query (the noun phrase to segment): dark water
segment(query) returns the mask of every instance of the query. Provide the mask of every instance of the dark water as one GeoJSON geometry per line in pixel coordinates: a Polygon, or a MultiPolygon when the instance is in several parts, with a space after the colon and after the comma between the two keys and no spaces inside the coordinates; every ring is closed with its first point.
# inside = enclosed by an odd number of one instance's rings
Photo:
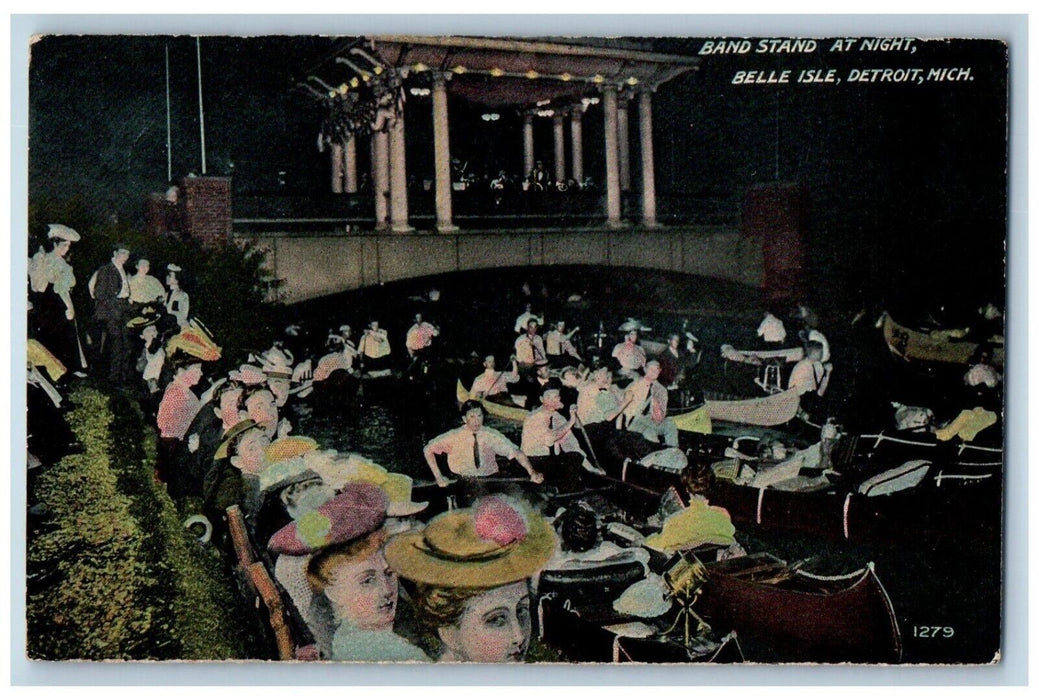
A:
{"type": "MultiPolygon", "coordinates": [[[[288,314],[308,332],[312,352],[316,352],[327,330],[347,321],[354,329],[354,338],[371,317],[389,330],[395,356],[404,356],[404,335],[416,310],[441,328],[437,360],[423,381],[372,380],[331,405],[304,401],[296,432],[316,438],[322,446],[362,453],[388,468],[426,481],[431,478],[421,454],[427,440],[460,424],[454,392],[458,378],[468,388],[485,354],[494,353],[501,368],[512,353],[513,323],[528,301],[549,321],[566,320],[569,328],[581,326],[578,346],[592,353],[599,322],[610,335],[604,342],[605,356],[622,335],[616,327],[629,316],[637,317],[659,337],[684,328],[696,335],[703,353],[696,379],[704,390],[743,396],[761,395],[753,382],[757,369],[723,361],[717,351],[722,342],[741,348],[760,347],[755,330],[764,310],[757,290],[690,276],[596,268],[547,268],[477,272],[426,279],[354,292],[295,306],[288,314]],[[428,301],[428,290],[440,290],[439,301],[428,301]],[[581,303],[565,302],[572,293],[582,294],[581,303]],[[525,281],[531,289],[530,298],[521,290],[525,281]]],[[[905,663],[989,663],[998,649],[1001,605],[1001,539],[994,534],[973,539],[968,547],[950,541],[896,541],[864,544],[786,534],[755,527],[739,527],[736,538],[750,551],[768,551],[788,561],[811,558],[809,570],[823,574],[848,573],[872,561],[891,598],[902,630],[905,663]],[[951,636],[920,637],[923,625],[952,629],[951,636]]],[[[850,433],[890,429],[891,401],[933,407],[940,420],[956,414],[961,369],[921,370],[893,361],[871,317],[851,325],[857,309],[832,311],[820,318],[820,327],[830,342],[835,368],[827,397],[812,417],[835,416],[850,433]]],[[[805,442],[817,439],[818,431],[796,419],[783,429],[785,438],[805,442]]],[[[487,423],[518,442],[520,426],[488,416],[487,423]]],[[[796,344],[796,327],[788,323],[788,345],[796,344]]],[[[738,434],[754,434],[756,430],[730,426],[738,434]]],[[[990,429],[997,445],[999,426],[990,429]]]]}

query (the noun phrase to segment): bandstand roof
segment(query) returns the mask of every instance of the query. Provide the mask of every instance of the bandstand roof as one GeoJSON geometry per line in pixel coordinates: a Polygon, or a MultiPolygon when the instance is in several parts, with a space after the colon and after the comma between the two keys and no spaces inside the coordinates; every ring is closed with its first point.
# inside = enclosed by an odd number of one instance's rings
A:
{"type": "Polygon", "coordinates": [[[605,84],[633,90],[645,87],[652,89],[680,75],[698,69],[701,60],[695,57],[657,53],[630,48],[619,42],[607,46],[601,39],[592,44],[579,39],[530,40],[483,37],[394,35],[369,37],[349,51],[365,51],[404,74],[414,75],[429,71],[450,72],[449,92],[469,101],[493,108],[511,107],[526,108],[550,101],[554,103],[579,101],[605,84]]]}

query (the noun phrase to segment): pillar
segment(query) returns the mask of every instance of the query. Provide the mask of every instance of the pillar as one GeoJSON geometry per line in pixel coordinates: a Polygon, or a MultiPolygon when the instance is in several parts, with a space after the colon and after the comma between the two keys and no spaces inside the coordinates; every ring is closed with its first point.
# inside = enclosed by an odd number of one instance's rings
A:
{"type": "Polygon", "coordinates": [[[390,123],[389,143],[390,159],[390,211],[391,227],[394,232],[407,232],[413,230],[408,224],[408,212],[407,189],[405,136],[403,112],[390,123]]]}
{"type": "Polygon", "coordinates": [[[372,178],[375,201],[375,230],[385,230],[388,226],[388,207],[389,173],[389,158],[388,135],[384,130],[372,134],[372,167],[373,173],[372,178]]]}
{"type": "Polygon", "coordinates": [[[579,108],[574,108],[571,113],[571,155],[572,177],[579,185],[583,179],[583,158],[582,135],[582,117],[583,111],[579,108]]]}
{"type": "Polygon", "coordinates": [[[452,221],[452,197],[450,159],[448,106],[446,88],[446,81],[451,75],[435,74],[433,81],[432,97],[433,109],[434,140],[435,192],[436,214],[437,219],[436,226],[439,232],[449,232],[457,230],[452,221]]]}
{"type": "Polygon", "coordinates": [[[620,98],[617,113],[619,167],[620,188],[622,192],[630,191],[631,187],[630,167],[629,128],[627,99],[626,94],[620,98]]]}
{"type": "Polygon", "coordinates": [[[639,125],[641,152],[642,178],[642,224],[647,227],[657,227],[656,214],[654,163],[652,125],[652,108],[651,104],[652,94],[648,89],[639,93],[639,125]]]}
{"type": "Polygon", "coordinates": [[[616,86],[606,85],[602,87],[605,128],[605,150],[606,184],[607,197],[606,206],[607,219],[606,224],[608,228],[619,228],[623,225],[621,221],[621,205],[619,175],[617,112],[617,102],[618,90],[616,86]]]}
{"type": "Polygon", "coordinates": [[[341,143],[336,142],[331,144],[330,150],[331,172],[331,192],[338,194],[343,192],[344,160],[344,149],[341,143]]]}
{"type": "Polygon", "coordinates": [[[356,137],[351,134],[344,143],[344,192],[351,194],[356,193],[358,189],[357,170],[356,137]]]}
{"type": "Polygon", "coordinates": [[[560,113],[553,116],[554,167],[554,179],[556,183],[565,182],[566,178],[565,163],[564,120],[564,115],[560,113]]]}
{"type": "Polygon", "coordinates": [[[523,117],[523,131],[524,179],[533,170],[534,162],[533,116],[526,113],[523,117]]]}

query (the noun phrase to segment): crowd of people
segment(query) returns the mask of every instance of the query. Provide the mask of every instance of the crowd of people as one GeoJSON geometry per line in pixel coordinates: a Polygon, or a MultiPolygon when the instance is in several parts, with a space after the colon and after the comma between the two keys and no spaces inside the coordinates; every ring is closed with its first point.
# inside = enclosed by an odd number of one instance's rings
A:
{"type": "MultiPolygon", "coordinates": [[[[306,421],[293,409],[309,396],[338,391],[362,379],[428,371],[441,329],[417,313],[403,338],[394,338],[373,319],[355,342],[350,325],[339,325],[328,333],[325,352],[309,357],[291,350],[292,331],[262,352],[249,353],[233,371],[218,375],[210,369],[222,351],[192,311],[178,265],[167,261],[165,285],[150,274],[151,262],[138,254],[132,276],[125,270],[132,253],[121,245],[88,282],[94,306],[83,349],[69,292],[77,280],[65,256],[80,234],[65,226],[51,225],[46,245],[30,260],[30,384],[39,391],[30,397],[30,450],[39,452],[60,427],[46,421],[33,425],[34,406],[62,404],[55,382],[68,372],[90,372],[119,387],[135,383],[158,433],[156,476],[181,508],[199,510],[209,524],[211,541],[233,557],[228,513],[237,506],[311,643],[300,647],[299,657],[362,661],[523,661],[531,642],[531,608],[540,570],[581,553],[572,531],[589,508],[579,502],[553,520],[501,493],[498,482],[511,474],[555,495],[578,492],[588,475],[622,479],[633,462],[678,474],[688,463],[669,404],[693,381],[699,356],[691,333],[671,333],[663,350],[649,354],[640,343],[640,327],[634,322],[608,354],[577,346],[565,319],[549,324],[529,304],[516,320],[510,358],[501,371],[494,355],[487,355],[460,408],[459,424],[427,441],[421,453],[435,489],[452,488],[449,511],[428,516],[429,501],[415,502],[413,477],[384,468],[362,453],[331,450],[306,435],[306,421]],[[494,407],[522,411],[519,445],[484,421],[494,407]],[[398,614],[399,601],[406,599],[411,618],[398,614]],[[570,528],[570,537],[558,537],[554,528],[570,528]]],[[[824,396],[833,369],[828,341],[805,315],[800,358],[792,367],[786,387],[805,395],[824,396]]],[[[1002,381],[983,345],[965,376],[966,385],[993,388],[1002,381]]],[[[768,347],[786,343],[783,321],[768,313],[757,331],[768,347]]],[[[820,447],[825,468],[837,433],[832,419],[823,423],[820,447]]]]}

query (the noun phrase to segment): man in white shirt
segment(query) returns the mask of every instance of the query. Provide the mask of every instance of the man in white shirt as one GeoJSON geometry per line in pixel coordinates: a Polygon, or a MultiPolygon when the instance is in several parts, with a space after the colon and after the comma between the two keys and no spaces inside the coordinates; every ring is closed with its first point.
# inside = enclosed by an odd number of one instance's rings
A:
{"type": "Polygon", "coordinates": [[[539,323],[532,318],[526,325],[526,332],[517,338],[514,345],[518,363],[526,370],[532,370],[537,362],[547,360],[543,339],[537,332],[539,323]]]}
{"type": "Polygon", "coordinates": [[[532,312],[532,305],[528,303],[525,307],[525,311],[517,317],[514,328],[516,333],[523,333],[531,320],[536,321],[538,325],[543,325],[544,321],[543,317],[540,317],[532,312]]]}
{"type": "Polygon", "coordinates": [[[485,371],[476,377],[469,391],[470,396],[477,399],[489,397],[508,392],[508,384],[519,382],[519,378],[515,358],[513,358],[512,372],[503,371],[499,372],[495,369],[495,359],[493,355],[488,355],[484,360],[485,371]]]}
{"type": "Polygon", "coordinates": [[[577,416],[566,419],[558,412],[562,405],[559,389],[546,389],[541,396],[541,406],[530,414],[523,424],[521,443],[521,450],[538,470],[547,475],[551,483],[557,484],[567,490],[578,485],[578,470],[583,466],[591,472],[592,468],[572,432],[577,416]]]}
{"type": "Polygon", "coordinates": [[[431,346],[433,338],[439,335],[439,330],[434,326],[428,322],[424,322],[420,313],[416,313],[414,319],[414,325],[407,331],[406,338],[406,348],[410,357],[414,357],[424,351],[431,346]]]}
{"type": "Polygon", "coordinates": [[[822,353],[822,345],[814,340],[807,343],[806,357],[798,362],[791,371],[788,385],[788,389],[796,389],[802,395],[813,392],[820,396],[824,394],[828,385],[832,368],[831,364],[825,364],[821,361],[822,353]]]}
{"type": "Polygon", "coordinates": [[[627,333],[623,342],[616,345],[612,352],[612,357],[618,361],[621,375],[631,379],[637,378],[641,370],[646,366],[646,354],[644,350],[638,343],[638,331],[630,329],[627,333]]]}
{"type": "Polygon", "coordinates": [[[470,478],[491,476],[499,472],[497,456],[516,460],[528,474],[532,483],[539,484],[544,480],[543,475],[536,471],[525,454],[499,431],[483,426],[484,413],[481,404],[477,401],[469,400],[462,405],[462,427],[443,433],[426,444],[423,454],[438,486],[444,489],[449,483],[436,463],[436,455],[446,455],[448,469],[455,475],[470,478]]]}
{"type": "Polygon", "coordinates": [[[632,399],[625,411],[627,430],[640,434],[651,442],[662,442],[669,447],[678,447],[678,430],[674,420],[667,416],[668,392],[658,380],[660,373],[660,363],[654,359],[646,364],[645,376],[633,382],[628,388],[632,399]]]}
{"type": "Polygon", "coordinates": [[[758,327],[756,334],[768,343],[781,343],[785,341],[786,337],[786,332],[785,327],[782,321],[771,313],[767,312],[758,327]]]}
{"type": "Polygon", "coordinates": [[[369,323],[369,328],[364,331],[361,338],[359,350],[363,356],[363,361],[365,365],[365,370],[370,372],[385,369],[389,363],[389,357],[391,350],[387,330],[379,328],[379,322],[374,320],[369,323]]]}
{"type": "Polygon", "coordinates": [[[579,327],[567,332],[565,330],[565,321],[559,321],[554,328],[545,334],[544,339],[547,357],[552,365],[559,367],[564,366],[569,361],[568,356],[582,362],[582,359],[571,341],[572,336],[578,331],[579,327]]]}

